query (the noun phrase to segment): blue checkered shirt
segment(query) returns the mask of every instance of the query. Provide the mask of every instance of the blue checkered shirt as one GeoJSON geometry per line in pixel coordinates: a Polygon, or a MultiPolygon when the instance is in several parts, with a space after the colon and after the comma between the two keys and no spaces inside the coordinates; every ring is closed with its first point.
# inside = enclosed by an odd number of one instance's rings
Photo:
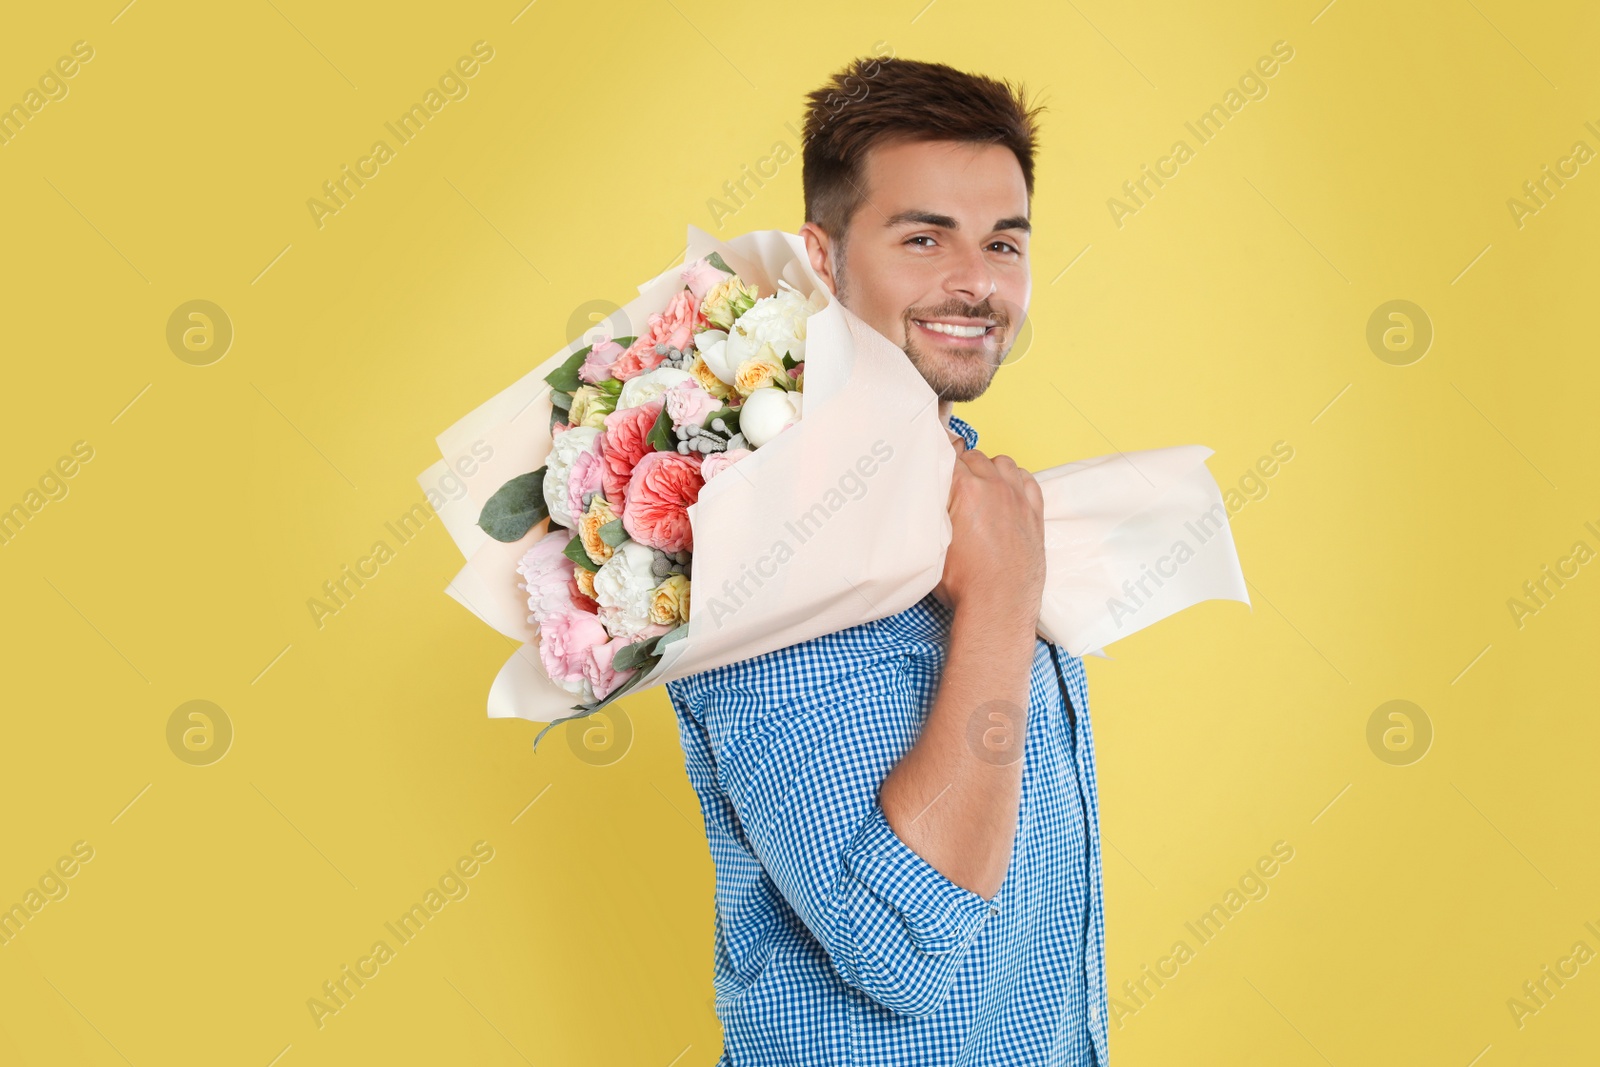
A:
{"type": "MultiPolygon", "coordinates": [[[[1030,687],[1019,820],[1010,867],[992,901],[953,883],[897,836],[877,802],[878,785],[914,742],[937,693],[953,614],[931,594],[903,612],[665,684],[679,724],[688,777],[698,796],[715,868],[715,1005],[725,1039],[716,1067],[1105,1065],[1108,1054],[1101,849],[1086,679],[1081,660],[1036,636],[1030,687]]],[[[976,448],[977,431],[953,415],[949,425],[976,448]]]]}

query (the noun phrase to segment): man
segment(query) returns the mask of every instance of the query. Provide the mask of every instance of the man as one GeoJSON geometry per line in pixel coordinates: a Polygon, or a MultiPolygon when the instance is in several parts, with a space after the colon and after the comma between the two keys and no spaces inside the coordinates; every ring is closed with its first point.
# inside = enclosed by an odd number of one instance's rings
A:
{"type": "Polygon", "coordinates": [[[952,536],[939,586],[906,611],[667,684],[716,865],[715,983],[727,1065],[1087,1065],[1107,1062],[1103,901],[1093,750],[1083,663],[1036,635],[1044,575],[1042,503],[1038,484],[1008,457],[979,452],[976,431],[950,409],[984,392],[1017,336],[1032,288],[1027,250],[1037,119],[1009,85],[940,65],[893,59],[856,61],[809,97],[803,165],[806,224],[801,228],[813,268],[842,304],[901,348],[935,392],[958,454],[949,500],[952,536]]]}

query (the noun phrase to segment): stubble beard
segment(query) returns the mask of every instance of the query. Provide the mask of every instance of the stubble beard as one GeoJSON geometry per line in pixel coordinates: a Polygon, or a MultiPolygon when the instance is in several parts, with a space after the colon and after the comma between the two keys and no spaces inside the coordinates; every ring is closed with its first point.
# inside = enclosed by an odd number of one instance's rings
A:
{"type": "MultiPolygon", "coordinates": [[[[940,402],[966,403],[975,400],[986,391],[1010,349],[1010,342],[999,353],[986,349],[982,352],[955,351],[924,353],[913,339],[912,317],[909,310],[903,313],[903,334],[906,339],[902,347],[908,359],[935,393],[940,402]]],[[[976,307],[936,313],[930,317],[946,314],[956,317],[995,318],[1004,329],[1009,327],[1006,316],[994,313],[986,301],[976,307]]],[[[849,307],[848,286],[843,249],[839,247],[834,271],[836,286],[835,299],[849,307]]]]}

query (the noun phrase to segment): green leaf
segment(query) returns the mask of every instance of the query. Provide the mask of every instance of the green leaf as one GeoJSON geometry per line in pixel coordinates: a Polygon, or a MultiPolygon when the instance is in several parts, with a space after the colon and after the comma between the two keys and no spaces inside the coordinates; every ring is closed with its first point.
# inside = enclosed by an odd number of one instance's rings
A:
{"type": "Polygon", "coordinates": [[[791,355],[785,354],[782,358],[782,364],[785,370],[793,369],[798,363],[791,355]]]}
{"type": "Polygon", "coordinates": [[[573,400],[573,394],[562,390],[554,390],[551,394],[552,407],[565,411],[569,411],[573,400]]]}
{"type": "Polygon", "coordinates": [[[737,273],[731,269],[720,256],[721,255],[714,251],[705,257],[708,263],[717,269],[729,274],[737,273]]]}
{"type": "Polygon", "coordinates": [[[615,343],[625,349],[631,346],[638,338],[634,336],[627,336],[613,339],[615,343]]]}
{"type": "Polygon", "coordinates": [[[676,451],[677,441],[673,434],[673,426],[671,416],[664,402],[655,424],[647,436],[647,441],[653,449],[660,451],[676,451]]]}
{"type": "Polygon", "coordinates": [[[545,379],[555,391],[573,392],[582,382],[577,372],[592,349],[592,344],[572,354],[560,367],[546,375],[545,379]]]}
{"type": "Polygon", "coordinates": [[[573,719],[584,718],[591,714],[601,706],[598,702],[593,706],[577,705],[572,708],[577,714],[561,717],[553,720],[544,727],[536,736],[533,743],[533,749],[536,755],[539,741],[550,729],[559,724],[573,719]]]}
{"type": "Polygon", "coordinates": [[[666,644],[682,639],[687,636],[689,624],[685,622],[657,638],[652,649],[652,653],[658,656],[664,653],[666,644]]]}
{"type": "Polygon", "coordinates": [[[631,669],[650,656],[651,640],[640,640],[625,645],[615,653],[612,663],[613,670],[620,671],[631,669]]]}
{"type": "Polygon", "coordinates": [[[611,378],[607,378],[598,383],[591,383],[600,391],[614,398],[618,396],[622,388],[625,383],[619,379],[611,378]]]}
{"type": "Polygon", "coordinates": [[[601,525],[597,532],[602,541],[613,548],[619,545],[629,537],[620,518],[601,525]]]}
{"type": "Polygon", "coordinates": [[[552,406],[550,429],[553,437],[557,426],[566,425],[566,412],[559,408],[552,406]]]}
{"type": "Polygon", "coordinates": [[[592,560],[587,553],[584,547],[580,536],[575,535],[564,550],[564,555],[578,565],[592,571],[600,570],[600,565],[592,560]]]}
{"type": "Polygon", "coordinates": [[[495,540],[505,543],[517,542],[535,525],[548,517],[542,486],[546,469],[542,467],[535,471],[515,477],[500,487],[486,503],[476,524],[495,540]]]}

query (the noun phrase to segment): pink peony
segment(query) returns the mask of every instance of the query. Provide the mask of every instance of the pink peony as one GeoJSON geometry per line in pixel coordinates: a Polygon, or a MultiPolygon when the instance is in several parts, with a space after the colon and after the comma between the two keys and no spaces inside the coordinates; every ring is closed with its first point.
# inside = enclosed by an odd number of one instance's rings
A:
{"type": "Polygon", "coordinates": [[[645,404],[614,411],[605,416],[605,429],[598,439],[603,462],[602,485],[605,498],[619,517],[625,513],[625,491],[635,466],[644,455],[652,451],[648,436],[660,414],[665,400],[658,398],[645,404]]]}
{"type": "Polygon", "coordinates": [[[597,449],[580,453],[570,467],[567,491],[567,512],[575,520],[585,512],[582,499],[584,493],[601,489],[604,463],[597,449]]]}
{"type": "Polygon", "coordinates": [[[665,392],[664,399],[675,429],[685,425],[700,427],[712,412],[720,409],[724,405],[696,382],[691,380],[680,382],[665,392]]]}
{"type": "Polygon", "coordinates": [[[663,341],[680,350],[686,349],[694,333],[709,327],[709,323],[699,311],[698,300],[692,291],[684,288],[674,296],[664,311],[650,315],[648,328],[631,346],[610,365],[611,377],[625,381],[645,371],[652,370],[666,359],[666,355],[655,353],[655,346],[663,341]]]}
{"type": "Polygon", "coordinates": [[[574,606],[570,591],[575,564],[562,553],[571,539],[570,531],[552,530],[527,550],[517,565],[517,570],[526,580],[518,585],[527,592],[530,623],[542,624],[552,616],[573,610],[574,606]]]}
{"type": "Polygon", "coordinates": [[[568,611],[552,615],[540,625],[539,657],[551,679],[563,688],[575,694],[585,677],[585,664],[593,648],[606,642],[608,636],[598,617],[581,611],[568,611]]]}
{"type": "Polygon", "coordinates": [[[681,454],[674,451],[653,451],[642,457],[634,468],[626,489],[629,505],[622,517],[624,528],[633,540],[649,547],[674,552],[693,549],[692,527],[686,509],[694,503],[704,482],[700,469],[703,456],[698,453],[681,454]]]}
{"type": "Polygon", "coordinates": [[[684,268],[679,276],[686,287],[691,291],[697,302],[703,300],[709,290],[732,276],[727,273],[711,265],[707,259],[703,258],[684,268]]]}
{"type": "Polygon", "coordinates": [[[578,376],[582,381],[594,384],[611,377],[611,367],[625,350],[609,338],[595,344],[578,370],[578,376]]]}
{"type": "Polygon", "coordinates": [[[584,664],[584,677],[589,681],[597,700],[603,699],[619,685],[633,676],[639,668],[632,668],[621,671],[613,671],[612,664],[616,653],[628,645],[643,640],[651,639],[670,630],[671,626],[660,624],[650,624],[636,635],[628,637],[619,637],[593,647],[584,664]]]}
{"type": "Polygon", "coordinates": [[[751,450],[743,448],[738,448],[711,453],[705,456],[701,466],[701,474],[705,481],[709,481],[722,471],[734,465],[738,461],[751,454],[751,450]]]}

